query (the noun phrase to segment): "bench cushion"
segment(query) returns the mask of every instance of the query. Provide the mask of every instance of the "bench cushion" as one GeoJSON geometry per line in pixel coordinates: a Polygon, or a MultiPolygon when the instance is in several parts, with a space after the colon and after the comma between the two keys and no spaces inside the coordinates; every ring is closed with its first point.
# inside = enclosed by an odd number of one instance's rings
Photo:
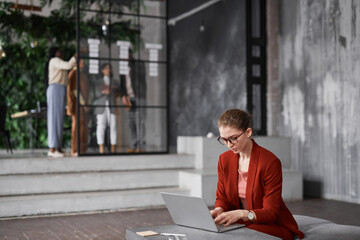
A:
{"type": "Polygon", "coordinates": [[[298,224],[299,228],[306,235],[305,239],[322,240],[340,240],[338,239],[345,240],[360,240],[360,227],[356,226],[336,224],[336,223],[323,219],[306,216],[298,215],[293,215],[298,224]]]}

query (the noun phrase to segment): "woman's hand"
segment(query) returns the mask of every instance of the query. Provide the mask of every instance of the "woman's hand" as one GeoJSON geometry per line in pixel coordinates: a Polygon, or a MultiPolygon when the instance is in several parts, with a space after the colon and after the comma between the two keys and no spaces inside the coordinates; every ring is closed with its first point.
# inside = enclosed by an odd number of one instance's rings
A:
{"type": "Polygon", "coordinates": [[[127,111],[130,110],[131,104],[130,100],[128,96],[123,96],[122,99],[123,104],[127,107],[126,108],[127,111]]]}
{"type": "Polygon", "coordinates": [[[246,210],[232,210],[234,211],[223,212],[217,216],[214,220],[214,222],[221,225],[222,223],[224,226],[228,226],[231,224],[235,223],[240,220],[248,221],[246,220],[248,220],[247,215],[248,217],[248,211],[246,210]]]}
{"type": "Polygon", "coordinates": [[[107,95],[111,94],[110,93],[110,90],[109,85],[104,85],[106,84],[102,85],[101,89],[101,93],[107,95]]]}
{"type": "Polygon", "coordinates": [[[210,213],[213,219],[214,219],[219,215],[224,212],[223,208],[219,207],[218,207],[215,209],[210,211],[210,213]]]}

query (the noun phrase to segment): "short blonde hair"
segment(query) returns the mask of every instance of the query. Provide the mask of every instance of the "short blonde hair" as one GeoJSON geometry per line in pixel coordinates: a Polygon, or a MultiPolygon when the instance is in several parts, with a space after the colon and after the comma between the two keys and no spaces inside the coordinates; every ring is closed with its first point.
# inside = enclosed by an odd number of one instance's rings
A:
{"type": "Polygon", "coordinates": [[[228,110],[227,110],[222,114],[218,120],[218,128],[223,127],[231,127],[236,128],[239,130],[245,131],[249,128],[252,128],[252,124],[253,118],[251,114],[245,111],[238,109],[230,109],[228,110]]]}

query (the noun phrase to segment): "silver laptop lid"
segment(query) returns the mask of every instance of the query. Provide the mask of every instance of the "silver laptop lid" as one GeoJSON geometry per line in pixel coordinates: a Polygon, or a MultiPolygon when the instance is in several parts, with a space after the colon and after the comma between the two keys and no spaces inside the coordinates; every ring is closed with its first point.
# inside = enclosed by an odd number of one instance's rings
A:
{"type": "Polygon", "coordinates": [[[162,192],[161,194],[163,198],[173,220],[176,224],[184,226],[202,229],[211,231],[218,232],[218,230],[215,224],[208,208],[203,198],[183,195],[170,193],[166,193],[162,192]]]}

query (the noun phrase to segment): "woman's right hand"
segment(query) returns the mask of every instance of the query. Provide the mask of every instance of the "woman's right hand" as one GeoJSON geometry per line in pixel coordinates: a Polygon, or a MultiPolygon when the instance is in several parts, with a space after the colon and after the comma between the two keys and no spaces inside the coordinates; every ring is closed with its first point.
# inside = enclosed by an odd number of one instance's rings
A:
{"type": "Polygon", "coordinates": [[[210,211],[210,213],[213,219],[214,219],[219,215],[224,212],[223,208],[219,207],[215,208],[215,209],[210,211]]]}

